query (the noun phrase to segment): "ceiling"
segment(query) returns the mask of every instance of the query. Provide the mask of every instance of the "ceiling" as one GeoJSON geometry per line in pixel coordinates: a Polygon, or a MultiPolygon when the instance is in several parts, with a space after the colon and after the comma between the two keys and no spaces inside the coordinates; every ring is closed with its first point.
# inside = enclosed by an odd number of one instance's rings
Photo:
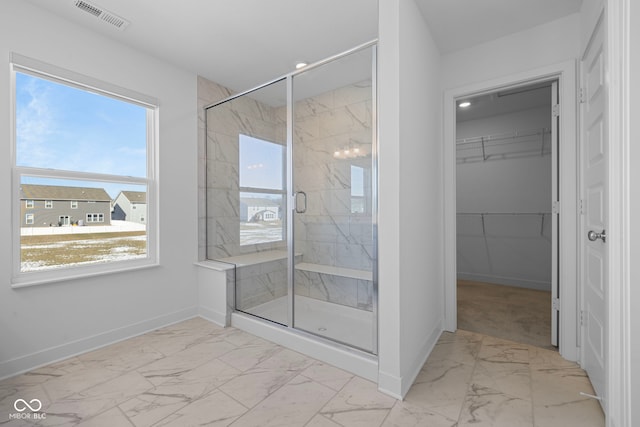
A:
{"type": "MultiPolygon", "coordinates": [[[[378,5],[376,0],[98,0],[83,0],[131,22],[123,31],[75,7],[76,0],[26,0],[31,3],[106,36],[180,66],[237,91],[243,91],[290,72],[298,61],[315,62],[377,38],[378,5]]],[[[442,53],[454,51],[563,17],[579,10],[582,0],[415,0],[422,12],[442,53]]]]}

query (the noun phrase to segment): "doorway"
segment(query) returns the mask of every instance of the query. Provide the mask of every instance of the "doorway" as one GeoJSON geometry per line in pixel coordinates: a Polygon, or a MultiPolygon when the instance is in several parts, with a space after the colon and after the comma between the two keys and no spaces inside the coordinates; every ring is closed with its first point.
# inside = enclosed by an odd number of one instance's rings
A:
{"type": "Polygon", "coordinates": [[[558,202],[553,208],[558,214],[558,253],[561,260],[558,264],[557,280],[564,285],[559,289],[558,299],[553,303],[558,309],[558,350],[565,359],[576,361],[578,356],[577,287],[577,232],[578,204],[576,191],[577,181],[576,86],[576,69],[574,60],[548,66],[445,91],[444,104],[444,184],[444,198],[445,225],[444,229],[445,259],[445,330],[454,331],[458,328],[457,314],[457,277],[458,273],[457,260],[457,184],[456,115],[457,103],[463,99],[557,80],[559,101],[558,114],[558,135],[562,143],[558,147],[558,202]]]}
{"type": "Polygon", "coordinates": [[[557,305],[551,304],[558,296],[557,264],[557,212],[552,208],[558,199],[557,158],[558,136],[556,111],[558,82],[554,80],[520,86],[460,99],[456,105],[456,147],[457,303],[458,328],[553,350],[558,344],[557,305]]]}

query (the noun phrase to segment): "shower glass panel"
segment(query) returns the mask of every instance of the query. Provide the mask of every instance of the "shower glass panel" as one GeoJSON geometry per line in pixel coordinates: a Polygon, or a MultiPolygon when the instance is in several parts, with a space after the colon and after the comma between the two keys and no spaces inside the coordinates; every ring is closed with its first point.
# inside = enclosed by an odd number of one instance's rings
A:
{"type": "Polygon", "coordinates": [[[374,116],[374,47],[370,47],[293,75],[293,189],[295,204],[293,211],[293,248],[298,255],[294,263],[294,327],[318,335],[371,352],[376,352],[376,310],[374,280],[376,253],[374,242],[375,123],[374,116]]]}
{"type": "Polygon", "coordinates": [[[207,109],[207,172],[207,258],[235,264],[235,309],[261,317],[288,326],[288,301],[287,193],[286,183],[287,145],[287,85],[284,79],[207,109]]]}

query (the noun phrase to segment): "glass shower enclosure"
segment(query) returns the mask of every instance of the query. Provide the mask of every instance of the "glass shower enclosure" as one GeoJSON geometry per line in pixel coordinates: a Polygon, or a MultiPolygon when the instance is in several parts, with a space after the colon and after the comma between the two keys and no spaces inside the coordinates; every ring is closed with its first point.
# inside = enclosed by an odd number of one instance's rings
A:
{"type": "Polygon", "coordinates": [[[207,185],[207,258],[233,264],[235,268],[235,310],[374,354],[377,350],[376,146],[376,46],[373,42],[317,63],[251,90],[206,107],[207,151],[206,181],[207,185]]]}

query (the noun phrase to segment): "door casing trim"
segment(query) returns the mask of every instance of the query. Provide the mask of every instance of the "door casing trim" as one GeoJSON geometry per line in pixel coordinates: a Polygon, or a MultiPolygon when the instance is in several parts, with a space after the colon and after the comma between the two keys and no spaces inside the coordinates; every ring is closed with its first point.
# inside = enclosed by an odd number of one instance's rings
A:
{"type": "Polygon", "coordinates": [[[576,85],[577,65],[576,60],[571,60],[453,89],[446,90],[443,99],[443,124],[444,206],[444,264],[445,280],[444,298],[445,311],[444,327],[448,332],[457,330],[456,261],[456,152],[455,146],[456,134],[456,99],[544,81],[558,80],[560,89],[559,99],[560,105],[560,125],[558,131],[560,140],[559,153],[560,168],[559,179],[560,212],[558,244],[562,262],[558,264],[560,285],[560,317],[559,321],[560,337],[560,354],[566,359],[573,361],[578,360],[578,341],[579,332],[577,298],[577,264],[578,260],[577,241],[578,213],[577,186],[578,182],[577,107],[576,85]]]}

